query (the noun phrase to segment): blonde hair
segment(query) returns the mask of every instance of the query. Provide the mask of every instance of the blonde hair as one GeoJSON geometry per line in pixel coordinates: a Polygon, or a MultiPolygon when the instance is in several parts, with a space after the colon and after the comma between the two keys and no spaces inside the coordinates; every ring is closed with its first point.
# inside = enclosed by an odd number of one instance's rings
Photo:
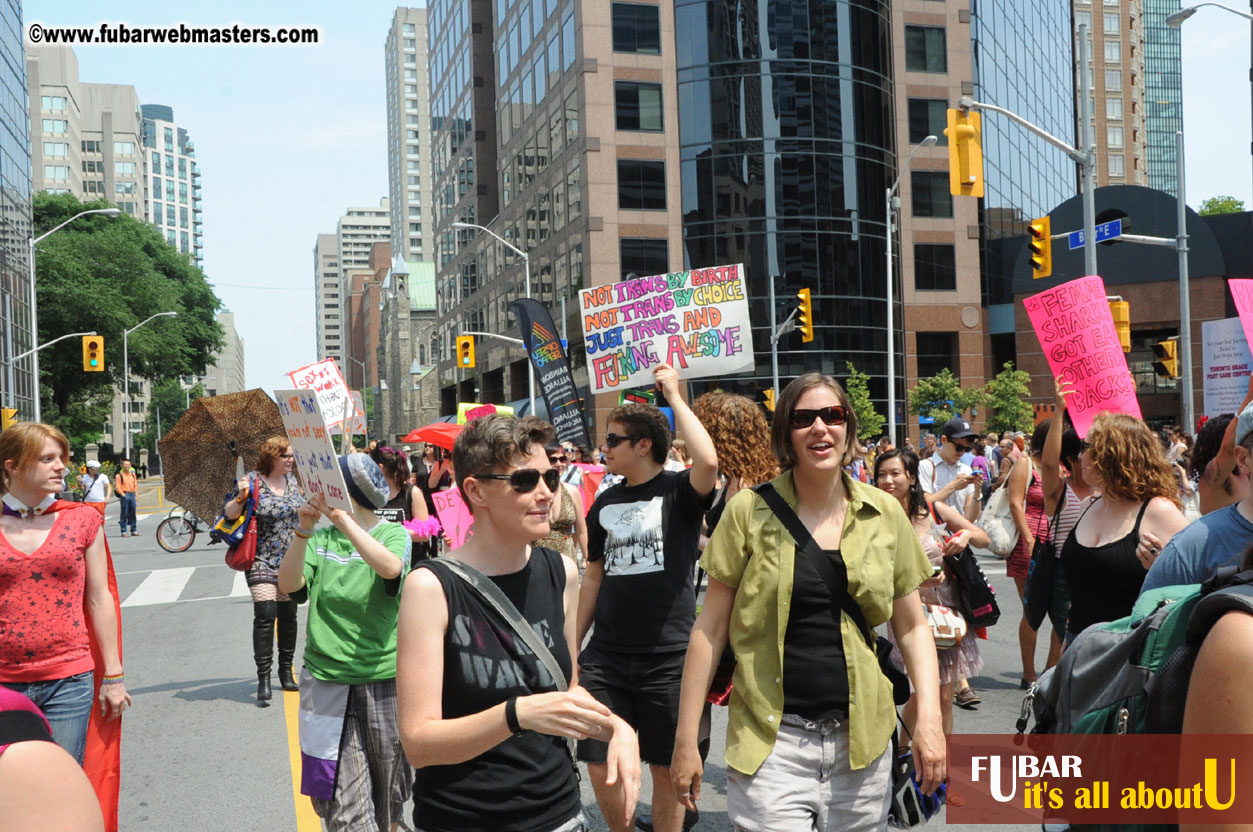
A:
{"type": "Polygon", "coordinates": [[[1143,421],[1125,414],[1104,412],[1096,416],[1086,436],[1088,461],[1101,477],[1103,492],[1122,499],[1143,503],[1155,497],[1165,497],[1182,510],[1177,481],[1167,462],[1160,442],[1143,421]]]}
{"type": "Polygon", "coordinates": [[[41,455],[47,440],[52,439],[60,445],[62,452],[61,457],[62,463],[69,465],[69,443],[64,434],[56,427],[38,422],[22,422],[0,432],[0,493],[8,493],[10,476],[7,464],[10,460],[15,461],[15,470],[20,473],[32,466],[41,455]]]}

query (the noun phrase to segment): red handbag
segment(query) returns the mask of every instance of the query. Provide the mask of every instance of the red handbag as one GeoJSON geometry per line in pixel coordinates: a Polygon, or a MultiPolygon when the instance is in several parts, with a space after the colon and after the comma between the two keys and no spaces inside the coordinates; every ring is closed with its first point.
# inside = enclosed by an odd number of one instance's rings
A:
{"type": "Polygon", "coordinates": [[[249,521],[248,526],[240,543],[227,549],[225,556],[225,564],[233,570],[246,571],[251,568],[255,560],[257,548],[257,522],[254,515],[249,521]]]}

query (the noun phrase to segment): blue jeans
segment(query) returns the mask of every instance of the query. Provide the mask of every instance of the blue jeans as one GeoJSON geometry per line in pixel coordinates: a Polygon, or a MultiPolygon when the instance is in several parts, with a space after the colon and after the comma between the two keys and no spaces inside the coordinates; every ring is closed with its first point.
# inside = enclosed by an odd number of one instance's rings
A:
{"type": "Polygon", "coordinates": [[[5,686],[24,695],[40,708],[50,724],[53,740],[82,764],[85,750],[86,736],[94,698],[94,683],[92,670],[80,674],[56,680],[22,683],[4,683],[5,686]]]}
{"type": "Polygon", "coordinates": [[[137,532],[136,503],[136,493],[125,493],[119,495],[120,499],[120,524],[122,533],[126,533],[128,526],[131,532],[137,532]]]}

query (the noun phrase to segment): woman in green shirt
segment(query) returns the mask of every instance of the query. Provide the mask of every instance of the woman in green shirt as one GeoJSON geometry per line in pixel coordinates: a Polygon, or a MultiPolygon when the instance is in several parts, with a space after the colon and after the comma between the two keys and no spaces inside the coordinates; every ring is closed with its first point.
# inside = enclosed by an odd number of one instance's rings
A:
{"type": "Polygon", "coordinates": [[[770,484],[813,538],[802,549],[757,489],[743,491],[731,500],[700,562],[711,578],[688,648],[671,776],[690,809],[699,797],[702,767],[696,745],[702,703],[727,640],[738,658],[730,704],[726,760],[728,767],[728,816],[739,830],[881,829],[886,822],[890,787],[890,739],[896,723],[891,685],[883,675],[872,647],[841,603],[849,595],[871,629],[890,619],[920,704],[912,744],[923,791],[930,795],[945,778],[945,747],[939,707],[937,655],[916,589],[933,571],[899,502],[842,472],[856,452],[856,418],[845,392],[833,378],[811,372],[790,383],[780,396],[772,428],[772,444],[784,473],[770,484]]]}

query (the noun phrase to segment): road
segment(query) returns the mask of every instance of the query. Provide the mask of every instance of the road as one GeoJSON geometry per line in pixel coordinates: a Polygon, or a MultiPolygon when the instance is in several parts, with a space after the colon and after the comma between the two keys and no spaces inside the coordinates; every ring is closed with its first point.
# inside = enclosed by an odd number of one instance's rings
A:
{"type": "MultiPolygon", "coordinates": [[[[155,529],[169,507],[161,508],[156,481],[146,481],[140,496],[140,537],[117,538],[117,501],[112,502],[105,518],[122,600],[125,667],[134,705],[126,715],[123,736],[121,820],[122,830],[220,829],[312,832],[320,827],[293,785],[296,694],[278,692],[270,707],[259,707],[255,700],[256,678],[251,653],[251,602],[241,576],[222,565],[223,549],[200,534],[192,548],[180,554],[167,554],[156,544],[155,529]]],[[[975,712],[956,709],[955,730],[970,733],[1012,733],[1021,703],[1017,634],[1019,607],[1002,562],[988,558],[983,564],[1002,602],[1003,618],[981,645],[985,662],[983,673],[971,681],[984,700],[975,712]]],[[[715,708],[713,739],[697,831],[722,832],[733,829],[726,817],[724,750],[726,709],[715,708]]],[[[581,786],[592,830],[606,830],[585,775],[581,786]]],[[[947,829],[942,816],[928,824],[929,829],[947,829]]],[[[649,791],[647,774],[641,802],[646,803],[649,791]]],[[[1037,654],[1043,669],[1044,639],[1037,654]]],[[[301,608],[301,636],[303,648],[304,612],[301,608]]]]}

